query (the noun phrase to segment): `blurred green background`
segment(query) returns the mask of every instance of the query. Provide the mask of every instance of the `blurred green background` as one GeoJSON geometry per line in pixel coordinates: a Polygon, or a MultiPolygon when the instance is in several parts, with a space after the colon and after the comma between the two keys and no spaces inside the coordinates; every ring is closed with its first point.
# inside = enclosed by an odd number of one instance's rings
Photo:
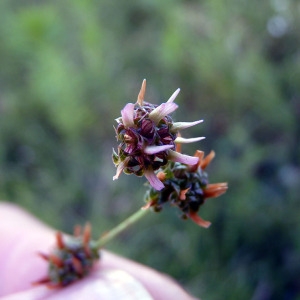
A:
{"type": "Polygon", "coordinates": [[[205,122],[184,132],[185,137],[206,136],[206,141],[183,147],[183,152],[191,155],[199,148],[207,153],[213,148],[218,155],[208,169],[211,183],[227,181],[230,188],[224,196],[209,201],[201,210],[200,215],[213,223],[209,230],[200,228],[190,221],[181,221],[177,209],[166,209],[158,214],[152,213],[109,245],[108,249],[171,275],[193,294],[204,299],[250,299],[255,300],[280,299],[300,299],[300,245],[299,204],[300,182],[300,49],[300,3],[295,0],[248,1],[244,0],[185,0],[96,1],[92,0],[37,1],[1,0],[0,5],[0,198],[20,205],[50,225],[70,233],[74,225],[89,220],[94,224],[94,238],[115,225],[143,205],[144,179],[122,175],[118,181],[112,181],[115,169],[111,161],[111,149],[117,145],[113,126],[126,102],[135,102],[143,78],[147,78],[146,100],[158,104],[166,100],[180,86],[181,92],[176,100],[180,107],[173,116],[178,121],[192,121],[204,118],[205,122]]]}

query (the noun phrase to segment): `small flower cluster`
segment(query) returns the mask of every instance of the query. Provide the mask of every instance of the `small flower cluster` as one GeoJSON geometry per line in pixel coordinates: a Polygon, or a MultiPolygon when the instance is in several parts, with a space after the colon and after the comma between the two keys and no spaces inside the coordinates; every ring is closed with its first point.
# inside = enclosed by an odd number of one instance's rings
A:
{"type": "Polygon", "coordinates": [[[92,270],[95,263],[99,258],[99,251],[94,245],[93,241],[90,240],[91,232],[91,227],[87,224],[82,235],[80,227],[76,227],[74,231],[74,236],[64,237],[61,232],[57,232],[56,237],[56,248],[48,255],[40,253],[40,256],[48,262],[48,276],[34,283],[37,284],[45,284],[51,288],[64,287],[86,276],[92,270]]]}
{"type": "Polygon", "coordinates": [[[203,137],[183,139],[178,131],[199,124],[202,120],[191,122],[174,122],[169,114],[175,111],[179,107],[174,101],[180,90],[178,89],[174,92],[168,101],[159,105],[155,105],[144,101],[146,83],[144,79],[136,103],[127,103],[121,112],[121,116],[116,120],[119,125],[115,128],[117,140],[120,141],[117,151],[113,151],[112,158],[117,170],[113,180],[117,179],[122,172],[139,176],[144,176],[148,179],[150,187],[145,196],[146,204],[143,208],[121,223],[97,241],[91,241],[91,228],[88,224],[82,232],[80,227],[76,229],[73,236],[64,237],[60,231],[56,235],[56,247],[49,255],[41,254],[39,255],[48,262],[48,276],[34,284],[44,284],[52,288],[66,286],[86,276],[93,268],[99,257],[99,249],[118,234],[140,218],[148,208],[152,208],[156,211],[160,211],[166,203],[176,206],[182,211],[183,218],[190,218],[199,225],[206,228],[210,226],[210,222],[204,220],[197,214],[200,208],[208,198],[217,197],[226,192],[228,183],[209,184],[208,177],[205,170],[215,155],[213,151],[204,158],[204,152],[197,150],[194,156],[185,155],[180,153],[180,144],[201,141],[203,137]]]}
{"type": "Polygon", "coordinates": [[[113,179],[117,179],[122,172],[126,174],[134,174],[138,176],[145,176],[154,189],[159,190],[164,189],[164,185],[156,176],[155,171],[167,165],[169,161],[179,162],[192,165],[198,163],[198,158],[182,154],[175,151],[176,144],[183,143],[195,142],[203,139],[204,137],[185,139],[178,135],[179,130],[184,129],[199,124],[202,120],[191,122],[174,122],[169,114],[176,110],[179,106],[173,102],[181,89],[178,89],[174,92],[168,101],[159,105],[154,105],[144,101],[146,86],[146,82],[144,79],[136,104],[128,103],[121,112],[121,117],[116,120],[119,126],[115,129],[117,139],[120,143],[117,152],[113,151],[113,161],[117,168],[117,172],[113,179]]]}
{"type": "Polygon", "coordinates": [[[183,213],[183,218],[190,218],[199,225],[206,228],[210,226],[211,223],[202,219],[197,213],[199,210],[200,206],[204,204],[207,198],[217,197],[226,192],[227,188],[227,183],[223,183],[209,184],[207,174],[204,170],[214,157],[215,153],[212,151],[208,156],[204,157],[204,152],[200,151],[196,151],[195,156],[200,159],[196,165],[187,165],[180,163],[171,163],[158,174],[158,176],[165,186],[163,190],[159,191],[152,188],[148,191],[145,198],[147,203],[144,208],[152,207],[156,211],[160,211],[165,203],[169,202],[172,205],[179,207],[183,213]]]}
{"type": "Polygon", "coordinates": [[[180,143],[200,141],[203,137],[189,139],[185,139],[180,136],[179,130],[184,129],[199,124],[202,120],[191,122],[181,122],[175,123],[169,114],[178,108],[174,101],[179,92],[178,88],[167,102],[160,105],[159,106],[144,102],[146,83],[144,79],[136,104],[128,103],[121,112],[121,117],[117,119],[118,125],[115,130],[117,139],[121,142],[118,147],[118,152],[113,151],[113,161],[117,168],[117,172],[113,179],[117,179],[122,172],[139,176],[144,175],[148,180],[151,186],[146,195],[147,204],[144,208],[152,207],[156,211],[160,211],[164,204],[168,202],[180,208],[183,213],[183,218],[190,218],[199,225],[206,228],[210,226],[210,222],[204,220],[196,214],[207,198],[216,197],[226,192],[227,188],[227,183],[209,184],[207,175],[204,171],[206,167],[214,157],[214,152],[211,152],[206,158],[203,151],[197,151],[194,156],[185,155],[180,153],[180,143]]]}

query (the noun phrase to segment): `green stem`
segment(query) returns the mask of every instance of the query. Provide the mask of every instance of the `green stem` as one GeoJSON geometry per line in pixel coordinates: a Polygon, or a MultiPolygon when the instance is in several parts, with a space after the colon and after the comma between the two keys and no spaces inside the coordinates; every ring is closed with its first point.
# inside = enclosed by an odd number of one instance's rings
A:
{"type": "Polygon", "coordinates": [[[141,209],[136,212],[130,216],[114,228],[112,229],[104,235],[98,240],[96,242],[95,247],[99,249],[105,245],[121,233],[131,225],[138,221],[141,218],[150,210],[148,209],[141,209]]]}

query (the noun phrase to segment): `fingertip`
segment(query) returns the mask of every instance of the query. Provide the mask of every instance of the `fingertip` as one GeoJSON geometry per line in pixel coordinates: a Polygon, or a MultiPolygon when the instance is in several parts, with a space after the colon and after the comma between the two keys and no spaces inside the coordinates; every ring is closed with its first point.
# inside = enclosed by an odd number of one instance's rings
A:
{"type": "Polygon", "coordinates": [[[142,284],[149,292],[155,300],[169,300],[173,299],[190,300],[194,299],[172,278],[153,269],[135,262],[106,251],[102,251],[102,257],[101,266],[108,268],[119,268],[127,272],[142,283],[142,284]]]}
{"type": "Polygon", "coordinates": [[[111,253],[102,250],[101,260],[94,270],[88,277],[73,284],[66,288],[54,291],[42,286],[32,288],[32,283],[46,276],[47,270],[47,264],[37,254],[38,252],[49,253],[55,242],[54,230],[39,221],[31,215],[15,205],[2,202],[0,205],[0,235],[1,239],[0,256],[0,276],[1,280],[0,291],[0,296],[10,295],[21,295],[21,298],[7,298],[8,300],[15,299],[65,299],[78,299],[78,291],[84,293],[88,293],[94,289],[99,289],[98,295],[101,289],[106,289],[110,286],[112,291],[121,293],[122,289],[129,289],[130,286],[135,286],[137,291],[143,291],[144,298],[132,298],[133,292],[129,292],[127,298],[113,297],[104,299],[148,299],[163,300],[174,299],[189,300],[194,299],[184,291],[173,279],[150,268],[111,253]],[[32,294],[44,296],[37,298],[30,298],[32,294]],[[11,294],[16,292],[20,294],[11,294]],[[61,294],[63,297],[59,298],[61,294]]]}
{"type": "Polygon", "coordinates": [[[16,205],[4,202],[0,202],[0,238],[1,236],[0,244],[0,276],[1,280],[0,291],[0,297],[10,293],[25,290],[32,287],[32,282],[36,281],[45,275],[47,271],[47,266],[43,260],[38,256],[38,252],[47,252],[54,243],[53,231],[45,225],[16,205]]]}

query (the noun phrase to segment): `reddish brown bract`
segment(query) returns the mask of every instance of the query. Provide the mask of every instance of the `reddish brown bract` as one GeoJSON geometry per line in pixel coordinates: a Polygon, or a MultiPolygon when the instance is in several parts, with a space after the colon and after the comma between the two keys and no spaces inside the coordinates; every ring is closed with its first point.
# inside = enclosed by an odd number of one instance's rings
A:
{"type": "Polygon", "coordinates": [[[192,166],[176,162],[168,165],[164,170],[158,173],[158,176],[163,183],[165,188],[160,191],[156,191],[151,188],[146,195],[146,199],[147,203],[145,208],[153,207],[154,211],[160,211],[167,202],[180,208],[183,213],[182,217],[185,219],[188,218],[192,219],[197,224],[206,228],[210,226],[210,222],[203,220],[197,213],[202,205],[203,205],[208,198],[217,197],[226,192],[228,187],[226,183],[209,184],[207,173],[204,171],[213,158],[215,154],[213,151],[208,154],[208,156],[204,157],[204,152],[200,151],[196,151],[195,156],[199,158],[198,163],[192,166]]]}
{"type": "Polygon", "coordinates": [[[56,232],[56,245],[52,252],[48,255],[40,253],[39,255],[48,262],[48,276],[34,283],[35,284],[45,284],[51,288],[64,287],[86,276],[92,269],[94,265],[99,258],[99,254],[98,251],[94,245],[94,242],[90,240],[91,233],[91,229],[90,225],[86,225],[82,233],[80,228],[77,226],[74,231],[74,236],[65,236],[60,232],[56,232]]]}

